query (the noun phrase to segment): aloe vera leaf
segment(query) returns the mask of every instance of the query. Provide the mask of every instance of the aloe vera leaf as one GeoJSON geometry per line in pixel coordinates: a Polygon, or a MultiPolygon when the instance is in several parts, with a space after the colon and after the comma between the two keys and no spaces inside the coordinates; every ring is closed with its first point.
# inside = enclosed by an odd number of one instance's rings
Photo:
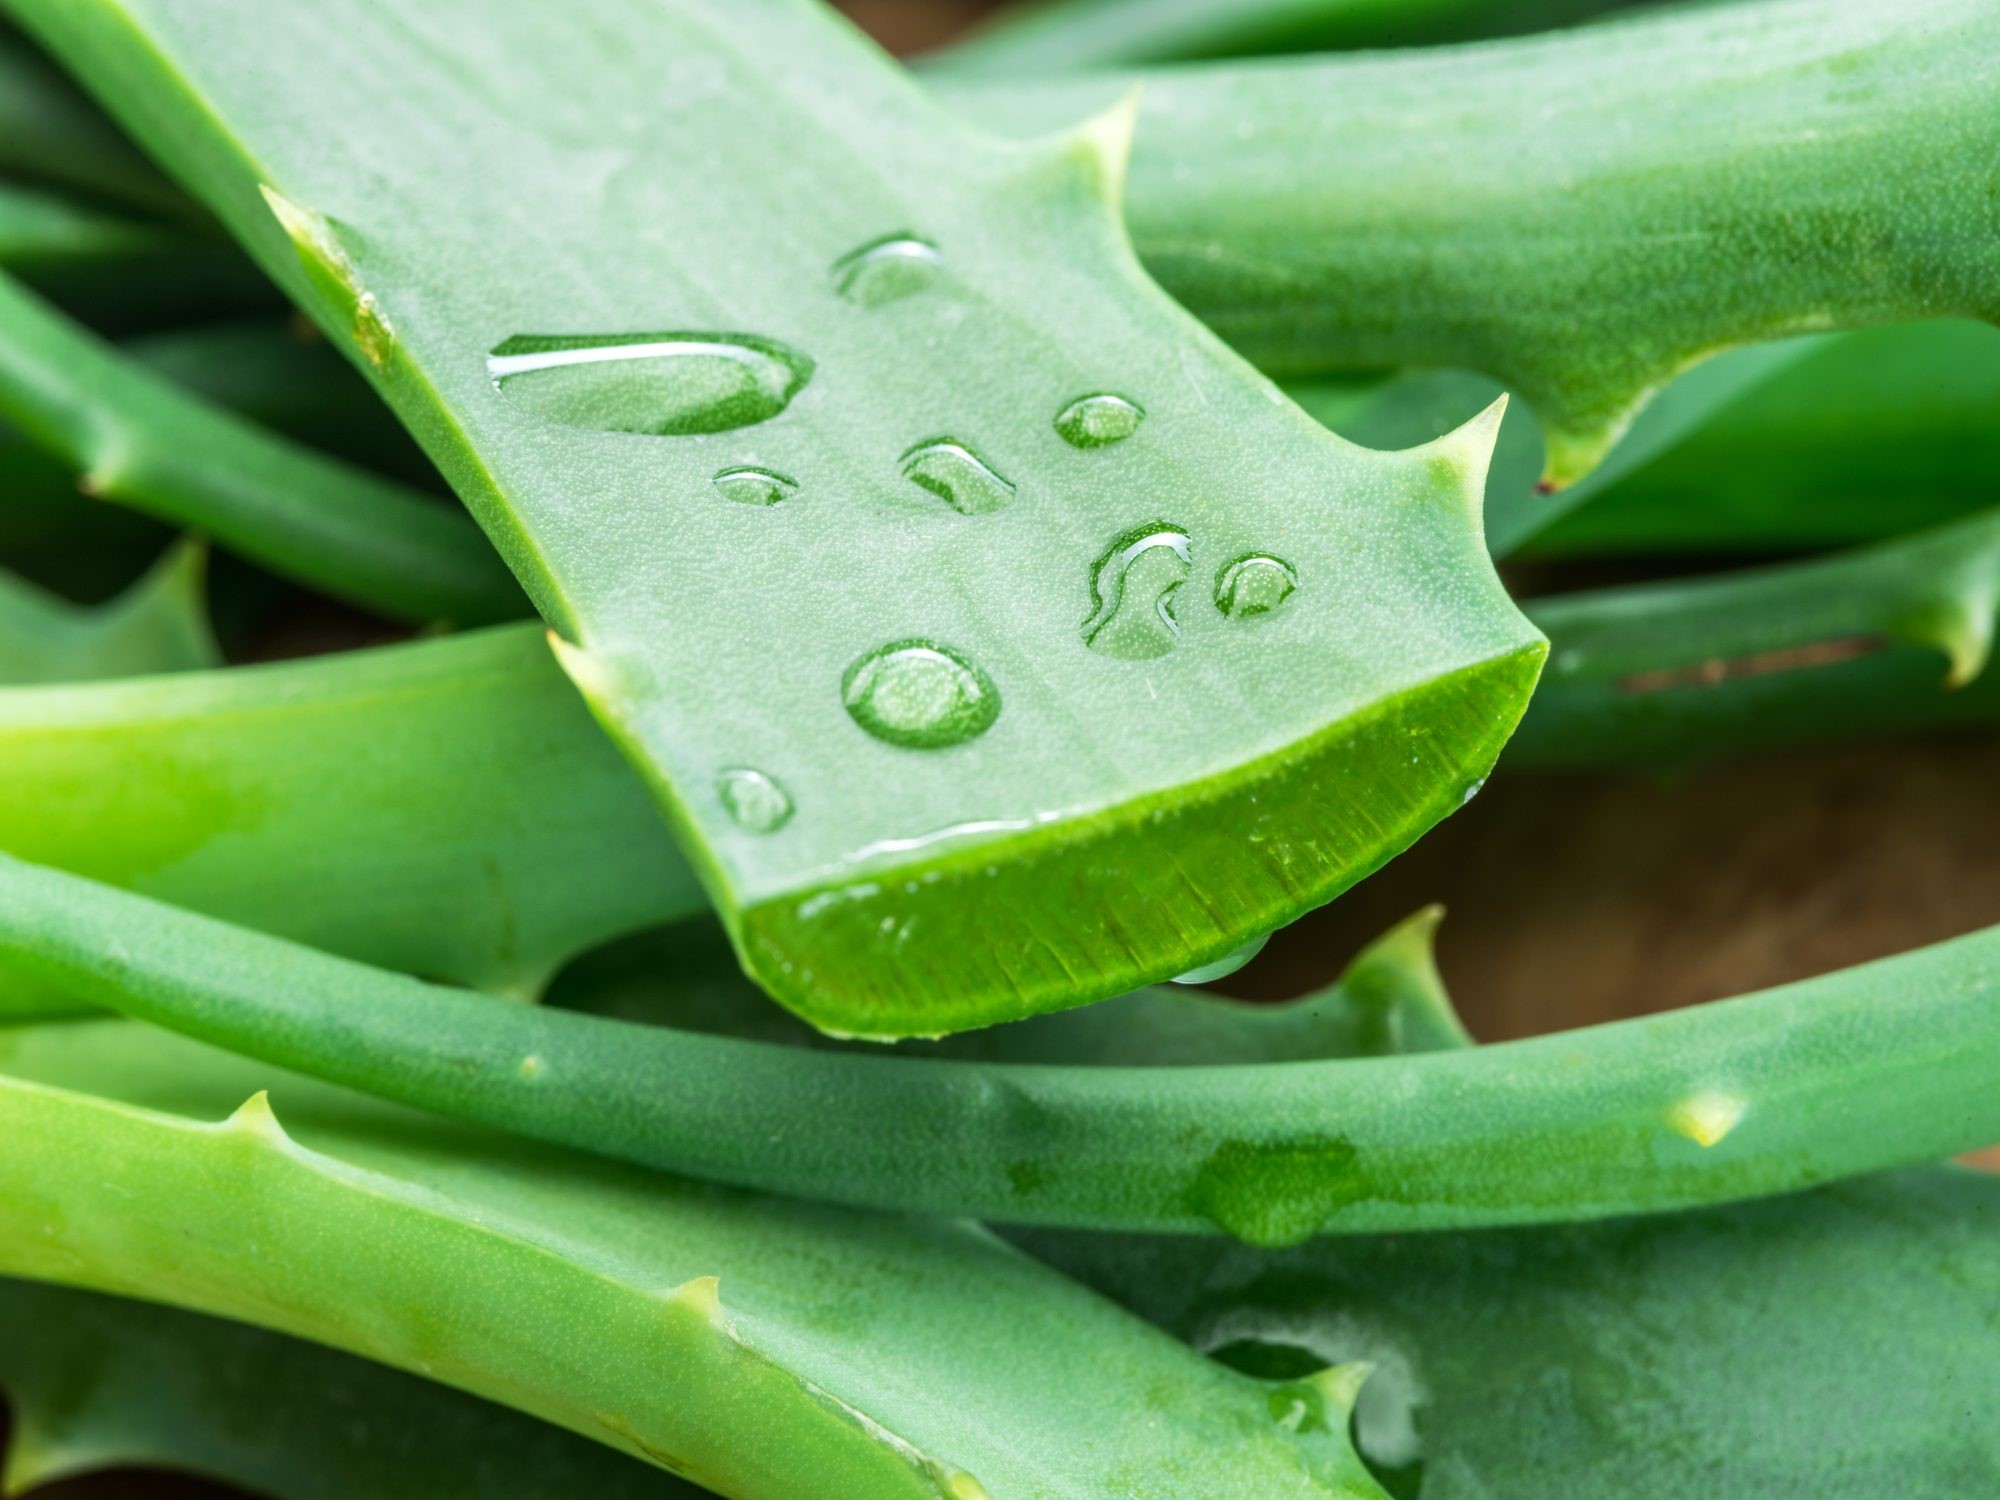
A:
{"type": "MultiPolygon", "coordinates": [[[[100,684],[0,690],[0,847],[359,958],[512,995],[532,995],[567,958],[616,936],[704,909],[704,898],[637,781],[589,719],[534,629],[509,628],[302,661],[100,684]]],[[[72,1010],[75,1002],[9,978],[0,987],[0,1013],[72,1010]]]]}
{"type": "Polygon", "coordinates": [[[1433,1500],[1557,1495],[1677,1500],[1690,1496],[1907,1496],[1914,1500],[1963,1500],[2000,1486],[2000,1437],[1975,1394],[2000,1388],[2000,1269],[1994,1236],[2000,1181],[1956,1168],[1925,1168],[1762,1202],[1602,1224],[1321,1243],[1273,1256],[1211,1240],[1131,1238],[1040,1232],[1018,1236],[1030,1250],[1220,1357],[1270,1374],[1336,1359],[1374,1364],[1355,1413],[1359,1449],[1395,1494],[1433,1500]]]}
{"type": "Polygon", "coordinates": [[[617,1500],[696,1500],[704,1491],[552,1425],[357,1357],[243,1325],[136,1301],[0,1277],[0,1391],[13,1407],[14,1428],[0,1482],[9,1496],[115,1467],[140,1466],[206,1477],[279,1500],[508,1500],[575,1495],[617,1500]]]}
{"type": "MultiPolygon", "coordinates": [[[[1652,394],[1678,372],[1725,348],[1786,335],[1935,316],[1995,317],[2000,311],[2000,209],[1985,189],[2000,130],[1985,58],[2000,38],[2000,14],[1978,0],[1923,0],[1888,8],[1867,0],[1774,0],[1763,4],[1684,7],[1540,38],[1432,52],[1175,69],[1144,76],[1143,110],[1127,193],[1136,248],[1163,286],[1251,359],[1276,375],[1391,367],[1473,368],[1500,380],[1531,407],[1547,440],[1546,482],[1560,487],[1589,473],[1652,394]]],[[[1026,133],[1116,96],[1131,78],[979,84],[951,80],[946,98],[981,123],[1026,133]]]]}
{"type": "Polygon", "coordinates": [[[1347,1442],[1343,1377],[1272,1387],[1215,1365],[970,1227],[889,1219],[759,1199],[632,1172],[411,1116],[121,1022],[82,1021],[1,1031],[0,1272],[162,1300],[312,1338],[512,1404],[734,1497],[991,1500],[1381,1497],[1347,1442]]]}
{"type": "Polygon", "coordinates": [[[1312,427],[1137,276],[1113,210],[1125,124],[1116,118],[1040,147],[1001,145],[964,132],[833,21],[808,6],[592,3],[583,12],[480,9],[478,78],[413,45],[402,14],[358,0],[284,20],[226,0],[201,6],[16,7],[349,346],[449,474],[565,637],[572,674],[664,800],[752,972],[825,1028],[878,1035],[951,1030],[1103,997],[1216,959],[1359,879],[1451,808],[1504,738],[1542,652],[1486,571],[1473,512],[1489,429],[1481,425],[1416,455],[1365,455],[1312,427]],[[664,353],[601,376],[516,369],[562,334],[644,343],[660,328],[724,330],[770,382],[735,406],[695,405],[698,355],[664,353]],[[1302,584],[1279,618],[1230,621],[1206,598],[1236,560],[1261,551],[1302,584]],[[1078,399],[1097,393],[1136,403],[1143,425],[1122,441],[1058,433],[1078,399]],[[1179,587],[1175,547],[1152,548],[1128,581],[1125,539],[1149,525],[1190,539],[1178,633],[1147,611],[1179,587]],[[570,426],[706,427],[766,414],[796,393],[780,420],[699,441],[570,426]],[[783,477],[742,507],[712,481],[747,465],[783,477]],[[496,196],[466,157],[466,142],[492,142],[510,189],[496,196]],[[576,170],[577,149],[654,164],[607,180],[576,170]],[[678,66],[699,102],[663,113],[659,79],[678,66]],[[736,777],[755,773],[769,788],[747,813],[736,777]]]}
{"type": "Polygon", "coordinates": [[[1028,0],[1008,7],[966,37],[924,59],[925,66],[942,73],[1035,78],[1125,66],[1233,57],[1256,53],[1411,46],[1529,32],[1571,23],[1613,8],[1618,0],[1238,0],[1223,6],[1208,0],[1028,0]]]}
{"type": "Polygon", "coordinates": [[[0,276],[0,415],[57,458],[81,469],[84,492],[196,530],[277,570],[341,598],[406,619],[478,622],[522,612],[519,592],[478,532],[451,509],[373,475],[282,440],[153,376],[16,283],[0,276]]]}
{"type": "Polygon", "coordinates": [[[57,192],[0,179],[0,267],[12,274],[31,277],[51,269],[107,264],[122,267],[162,252],[186,249],[186,237],[162,226],[98,209],[57,192]]]}
{"type": "MultiPolygon", "coordinates": [[[[1535,556],[1644,551],[1794,550],[1866,543],[1959,518],[1990,503],[1991,478],[2000,471],[2000,335],[1985,324],[1940,321],[1828,336],[1780,375],[1728,404],[1666,453],[1632,472],[1588,507],[1555,515],[1524,549],[1535,556]]],[[[1498,496],[1487,505],[1489,540],[1514,533],[1498,496]]]]}
{"type": "Polygon", "coordinates": [[[200,545],[182,543],[163,556],[153,569],[117,599],[95,607],[73,605],[19,579],[0,573],[0,681],[11,685],[128,677],[217,667],[221,658],[208,624],[203,594],[204,554],[200,545]]]}
{"type": "MultiPolygon", "coordinates": [[[[1363,950],[1333,984],[1283,1004],[1243,1002],[1176,985],[1153,987],[1089,1006],[930,1041],[915,1038],[898,1043],[897,1053],[974,1062],[1035,1063],[1099,1066],[1238,1064],[1420,1052],[1470,1044],[1436,969],[1432,945],[1442,910],[1433,906],[1415,914],[1363,950]]],[[[552,1006],[646,1024],[800,1047],[875,1051],[876,1044],[834,1040],[761,1000],[728,953],[699,923],[687,923],[586,954],[559,976],[545,998],[552,1006]]]]}
{"type": "Polygon", "coordinates": [[[17,178],[38,179],[152,215],[183,219],[201,217],[184,196],[168,183],[68,81],[31,52],[18,37],[0,34],[0,171],[17,178]]]}
{"type": "Polygon", "coordinates": [[[2000,605],[2000,510],[1853,552],[1718,576],[1603,589],[1534,601],[1529,610],[1556,643],[1547,678],[1508,754],[1509,767],[1675,763],[1785,744],[1918,729],[2000,723],[2000,687],[1987,669],[2000,605]]]}
{"type": "Polygon", "coordinates": [[[347,961],[11,858],[0,858],[0,960],[91,1001],[228,1048],[436,1112],[691,1176],[860,1206],[1072,1227],[1226,1232],[1259,1245],[1285,1245],[1322,1232],[1395,1231],[1601,1217],[1757,1196],[1984,1146],[2000,1138],[2000,1027],[1994,1021],[2000,929],[1728,1003],[1493,1047],[1333,1061],[1160,1069],[1008,1065],[814,1052],[491,1001],[347,961]]]}

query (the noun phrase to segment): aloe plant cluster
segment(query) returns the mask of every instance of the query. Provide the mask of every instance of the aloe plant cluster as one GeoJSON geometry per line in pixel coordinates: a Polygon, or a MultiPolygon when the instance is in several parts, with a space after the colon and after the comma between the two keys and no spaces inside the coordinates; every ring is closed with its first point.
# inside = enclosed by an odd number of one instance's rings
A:
{"type": "Polygon", "coordinates": [[[0,1391],[12,1408],[8,1492],[122,1464],[178,1469],[284,1500],[721,1494],[746,1500],[1268,1500],[2000,1494],[2000,1183],[1949,1161],[2000,1140],[2000,929],[1660,1017],[1475,1046],[1433,963],[1440,913],[1417,911],[1294,1002],[1255,1005],[1201,988],[1404,851],[1498,776],[1571,766],[1646,772],[1848,736],[2000,723],[1989,658],[2000,599],[2000,334],[2000,16],[1983,0],[1738,0],[1657,10],[1558,0],[1043,0],[932,56],[896,63],[817,0],[0,0],[0,1055],[0,1391]],[[1523,580],[1638,560],[1650,580],[1518,598],[1523,580]]]}

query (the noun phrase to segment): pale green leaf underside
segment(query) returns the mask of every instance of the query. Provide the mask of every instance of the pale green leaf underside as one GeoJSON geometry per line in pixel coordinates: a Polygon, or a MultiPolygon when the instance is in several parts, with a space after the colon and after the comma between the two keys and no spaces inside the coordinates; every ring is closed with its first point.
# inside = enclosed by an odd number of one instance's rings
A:
{"type": "Polygon", "coordinates": [[[1148,286],[1132,266],[1112,209],[1119,145],[1113,123],[1053,145],[1007,147],[961,131],[877,58],[805,5],[589,2],[581,8],[405,9],[356,0],[275,14],[239,0],[73,7],[24,0],[15,7],[298,296],[359,353],[574,649],[571,673],[653,784],[759,981],[825,1028],[876,1034],[944,1031],[1101,997],[1208,962],[1359,879],[1458,803],[1511,728],[1542,650],[1490,577],[1475,522],[1487,429],[1414,454],[1365,453],[1321,432],[1148,286]],[[797,351],[813,368],[778,417],[733,431],[657,437],[550,420],[632,422],[630,383],[604,405],[497,390],[487,359],[549,336],[692,341],[703,330],[797,351]],[[843,706],[843,686],[871,650],[912,639],[949,646],[985,675],[1000,708],[982,734],[946,748],[912,749],[874,737],[843,706]],[[1089,647],[1094,567],[1133,528],[1162,522],[1191,538],[1166,654],[1126,660],[1089,647]],[[1223,570],[1252,552],[1289,564],[1299,587],[1279,614],[1232,621],[1212,602],[1223,570]],[[852,254],[888,236],[935,246],[937,271],[892,297],[848,292],[852,254]],[[1136,433],[1107,447],[1071,447],[1055,419],[1090,393],[1115,393],[1143,411],[1136,433]],[[768,831],[732,819],[729,778],[748,770],[781,787],[792,813],[768,831]],[[716,476],[749,466],[795,486],[778,504],[733,504],[716,476]],[[957,507],[939,492],[939,463],[966,482],[957,507]],[[999,477],[986,482],[937,445],[948,441],[999,477]]]}
{"type": "Polygon", "coordinates": [[[1288,1430],[1272,1389],[1215,1365],[968,1227],[882,1219],[736,1195],[629,1172],[428,1121],[120,1021],[0,1029],[0,1271],[176,1303],[306,1336],[508,1402],[743,1500],[1055,1500],[1121,1494],[1140,1500],[1239,1500],[1246,1488],[1271,1500],[1380,1500],[1336,1420],[1288,1430]]]}

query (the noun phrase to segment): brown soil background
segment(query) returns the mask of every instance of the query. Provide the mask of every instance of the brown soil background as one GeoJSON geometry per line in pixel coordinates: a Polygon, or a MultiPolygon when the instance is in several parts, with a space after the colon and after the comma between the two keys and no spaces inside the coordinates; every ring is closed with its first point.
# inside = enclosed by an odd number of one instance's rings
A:
{"type": "MultiPolygon", "coordinates": [[[[1378,876],[1286,931],[1225,987],[1246,997],[1285,998],[1324,982],[1368,940],[1425,903],[1446,904],[1439,965],[1471,1029],[1493,1042],[1700,1003],[1887,955],[2000,921],[2000,735],[1965,735],[1828,748],[1712,766],[1665,778],[1622,775],[1498,775],[1480,797],[1378,876]]],[[[989,7],[983,0],[849,0],[843,8],[897,51],[938,46],[989,7]]],[[[38,1500],[224,1500],[237,1492],[177,1476],[132,1472],[94,1476],[37,1490],[38,1500]]],[[[1981,1163],[2000,1170],[2000,1146],[1981,1163]]]]}

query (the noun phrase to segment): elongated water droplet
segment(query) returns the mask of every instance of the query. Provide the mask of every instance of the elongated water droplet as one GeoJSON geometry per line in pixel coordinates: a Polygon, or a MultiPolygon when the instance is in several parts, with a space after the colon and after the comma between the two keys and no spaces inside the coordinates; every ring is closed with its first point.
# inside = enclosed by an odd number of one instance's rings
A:
{"type": "Polygon", "coordinates": [[[1283,559],[1264,553],[1251,553],[1233,560],[1220,571],[1215,584],[1214,601],[1218,610],[1228,619],[1237,620],[1268,614],[1278,609],[1298,588],[1298,577],[1295,569],[1283,559]]]}
{"type": "Polygon", "coordinates": [[[488,370],[497,387],[532,413],[551,421],[600,430],[651,435],[713,434],[761,423],[782,412],[813,374],[811,359],[773,340],[732,334],[670,332],[629,335],[514,335],[495,348],[488,360],[488,370]]]}
{"type": "Polygon", "coordinates": [[[1257,957],[1269,941],[1271,935],[1266,932],[1220,958],[1174,977],[1172,983],[1187,985],[1204,984],[1233,974],[1257,957]]]}
{"type": "Polygon", "coordinates": [[[1085,643],[1100,654],[1124,660],[1142,660],[1166,655],[1178,641],[1179,627],[1170,610],[1173,595],[1189,576],[1191,543],[1187,532],[1169,522],[1155,522],[1123,532],[1095,564],[1091,579],[1095,609],[1082,628],[1085,643]]]}
{"type": "Polygon", "coordinates": [[[969,741],[989,729],[1000,712],[1000,700],[994,685],[979,668],[953,649],[920,638],[889,643],[857,659],[844,674],[841,693],[848,712],[865,731],[890,744],[907,748],[944,748],[969,741]]]}
{"type": "Polygon", "coordinates": [[[1067,443],[1082,450],[1107,446],[1121,442],[1135,433],[1144,417],[1143,410],[1133,402],[1112,393],[1100,393],[1082,397],[1065,407],[1055,418],[1055,429],[1067,443]]]}
{"type": "Polygon", "coordinates": [[[795,809],[790,796],[775,779],[753,768],[733,768],[723,771],[717,778],[717,791],[725,809],[734,822],[746,830],[755,833],[769,833],[777,830],[790,820],[795,809]]]}
{"type": "Polygon", "coordinates": [[[722,470],[714,476],[713,485],[724,497],[737,503],[768,506],[773,505],[797,493],[797,482],[776,472],[749,466],[741,466],[722,470]]]}
{"type": "Polygon", "coordinates": [[[835,290],[846,299],[864,307],[878,307],[929,288],[943,272],[943,257],[934,245],[914,235],[901,232],[872,241],[841,257],[831,268],[835,290]]]}
{"type": "Polygon", "coordinates": [[[987,514],[1005,508],[1014,498],[1016,488],[962,443],[953,438],[938,438],[914,446],[899,461],[904,477],[947,502],[954,509],[965,515],[987,514]]]}

